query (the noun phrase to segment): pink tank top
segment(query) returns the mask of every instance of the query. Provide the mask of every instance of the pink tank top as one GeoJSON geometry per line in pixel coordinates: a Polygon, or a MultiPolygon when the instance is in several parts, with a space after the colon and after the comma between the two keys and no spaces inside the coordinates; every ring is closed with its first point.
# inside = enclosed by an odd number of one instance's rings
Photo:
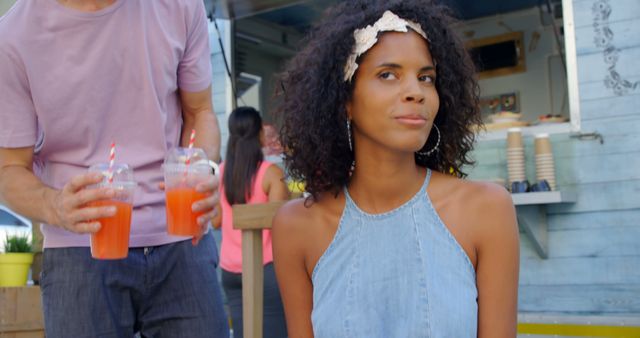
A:
{"type": "MultiPolygon", "coordinates": [[[[224,192],[224,185],[222,181],[225,166],[224,163],[220,167],[220,201],[222,212],[222,226],[221,224],[222,237],[220,267],[229,272],[238,273],[242,273],[242,238],[241,231],[233,228],[232,208],[227,199],[224,192]]],[[[255,204],[268,202],[268,197],[262,188],[264,176],[268,168],[272,163],[264,160],[259,167],[253,183],[251,197],[246,204],[255,204]]],[[[263,230],[263,265],[273,261],[271,234],[269,230],[263,230]]]]}

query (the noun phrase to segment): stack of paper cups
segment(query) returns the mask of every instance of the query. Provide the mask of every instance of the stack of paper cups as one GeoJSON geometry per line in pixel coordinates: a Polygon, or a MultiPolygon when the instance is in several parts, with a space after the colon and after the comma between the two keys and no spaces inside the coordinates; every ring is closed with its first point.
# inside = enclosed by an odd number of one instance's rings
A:
{"type": "Polygon", "coordinates": [[[556,190],[555,167],[551,145],[548,134],[537,134],[534,141],[535,151],[536,177],[538,181],[545,180],[548,182],[552,190],[556,190]]]}
{"type": "Polygon", "coordinates": [[[522,135],[520,128],[509,128],[507,135],[507,164],[509,183],[524,181],[526,180],[525,169],[525,162],[524,149],[522,135]]]}

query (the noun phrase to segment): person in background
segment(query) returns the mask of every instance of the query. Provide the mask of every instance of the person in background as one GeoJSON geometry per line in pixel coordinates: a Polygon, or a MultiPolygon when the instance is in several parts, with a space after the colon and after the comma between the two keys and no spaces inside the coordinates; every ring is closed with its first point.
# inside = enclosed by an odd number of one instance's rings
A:
{"type": "MultiPolygon", "coordinates": [[[[262,127],[262,120],[258,111],[250,107],[239,107],[232,112],[228,121],[229,137],[225,160],[220,167],[222,181],[220,187],[220,212],[214,221],[216,227],[221,224],[222,238],[220,266],[222,270],[222,285],[227,296],[235,338],[243,338],[242,301],[242,231],[233,229],[232,205],[237,204],[254,204],[287,200],[290,195],[284,182],[284,173],[277,165],[264,160],[262,149],[264,142],[264,133],[262,127]]],[[[287,336],[283,306],[274,272],[271,235],[269,230],[263,230],[264,291],[264,326],[263,330],[265,338],[283,338],[287,336]]]]}
{"type": "Polygon", "coordinates": [[[272,124],[264,124],[263,127],[264,138],[265,140],[263,148],[263,152],[265,156],[278,156],[278,157],[282,155],[283,151],[282,147],[279,141],[279,136],[275,126],[272,124]]]}
{"type": "Polygon", "coordinates": [[[263,152],[265,159],[278,165],[282,168],[283,166],[282,160],[283,158],[283,150],[279,141],[279,137],[278,132],[273,124],[264,124],[263,127],[264,141],[263,148],[263,152]]]}
{"type": "Polygon", "coordinates": [[[294,200],[281,207],[273,221],[274,263],[285,307],[289,336],[298,338],[450,337],[511,338],[516,337],[519,251],[516,215],[509,193],[498,185],[464,180],[463,166],[473,163],[468,156],[474,141],[473,125],[481,123],[473,64],[454,28],[446,9],[434,2],[422,0],[354,0],[339,3],[308,35],[305,48],[295,56],[284,71],[281,138],[285,153],[285,164],[293,178],[305,181],[310,198],[294,200]]]}
{"type": "Polygon", "coordinates": [[[142,1],[118,0],[41,0],[17,2],[0,20],[0,201],[19,213],[43,224],[44,248],[41,283],[46,337],[132,337],[136,331],[143,337],[228,337],[229,331],[216,274],[217,250],[211,235],[206,233],[215,212],[218,184],[214,176],[196,188],[209,196],[193,204],[193,209],[204,213],[199,220],[200,234],[192,238],[169,236],[166,231],[165,196],[159,185],[163,182],[162,162],[169,148],[188,145],[191,129],[198,131],[194,146],[204,149],[211,161],[219,158],[219,131],[211,100],[211,72],[208,25],[202,0],[164,0],[142,1]],[[113,216],[116,211],[106,207],[88,207],[90,202],[113,197],[114,190],[87,188],[102,180],[102,175],[86,174],[89,165],[107,161],[111,141],[118,145],[116,162],[129,164],[134,170],[137,183],[131,226],[129,255],[126,259],[109,261],[91,259],[89,234],[98,231],[101,225],[96,219],[113,216]]]}

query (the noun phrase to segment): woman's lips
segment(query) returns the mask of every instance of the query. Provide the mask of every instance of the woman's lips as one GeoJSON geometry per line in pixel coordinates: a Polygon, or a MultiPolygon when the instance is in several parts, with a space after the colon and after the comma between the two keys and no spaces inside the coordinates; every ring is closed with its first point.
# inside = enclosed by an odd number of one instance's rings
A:
{"type": "Polygon", "coordinates": [[[421,116],[417,115],[406,115],[402,116],[395,117],[395,118],[399,123],[408,125],[413,126],[424,126],[428,121],[427,119],[421,116]]]}

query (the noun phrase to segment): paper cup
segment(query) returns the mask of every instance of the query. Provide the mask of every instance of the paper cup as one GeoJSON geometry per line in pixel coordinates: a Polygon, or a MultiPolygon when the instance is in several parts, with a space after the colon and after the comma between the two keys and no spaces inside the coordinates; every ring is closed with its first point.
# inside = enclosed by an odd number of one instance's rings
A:
{"type": "Polygon", "coordinates": [[[519,128],[509,128],[507,134],[507,148],[521,148],[523,147],[523,143],[521,129],[519,128]]]}
{"type": "Polygon", "coordinates": [[[535,155],[546,154],[551,154],[552,156],[552,150],[551,145],[548,134],[538,134],[535,136],[534,143],[535,155]]]}

